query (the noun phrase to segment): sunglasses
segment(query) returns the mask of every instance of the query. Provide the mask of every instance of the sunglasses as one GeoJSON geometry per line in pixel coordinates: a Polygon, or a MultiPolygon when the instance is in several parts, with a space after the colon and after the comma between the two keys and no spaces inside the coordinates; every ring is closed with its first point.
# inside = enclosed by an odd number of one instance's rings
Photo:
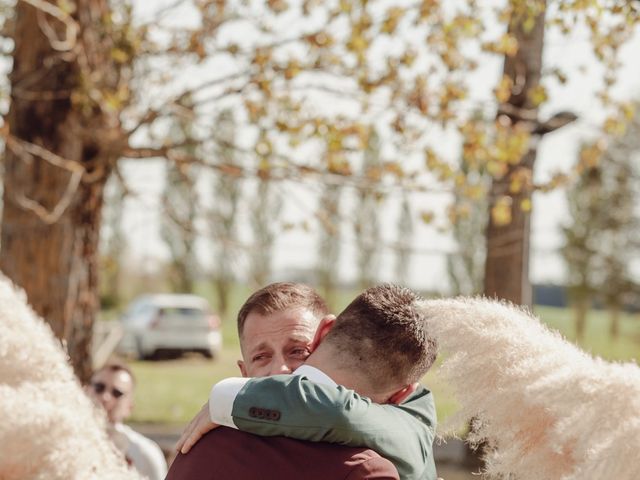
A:
{"type": "MultiPolygon", "coordinates": [[[[92,386],[94,390],[97,394],[102,394],[107,388],[106,384],[102,382],[93,382],[92,386]]],[[[116,399],[121,397],[126,393],[114,387],[112,387],[110,391],[111,395],[116,399]]]]}

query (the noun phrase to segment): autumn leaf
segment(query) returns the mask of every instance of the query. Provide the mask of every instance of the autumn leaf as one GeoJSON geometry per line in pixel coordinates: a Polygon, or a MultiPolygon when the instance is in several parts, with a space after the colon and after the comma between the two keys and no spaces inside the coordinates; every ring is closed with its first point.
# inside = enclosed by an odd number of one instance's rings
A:
{"type": "Polygon", "coordinates": [[[542,84],[538,84],[527,92],[527,95],[533,106],[539,106],[543,103],[548,99],[548,95],[546,89],[542,84]]]}
{"type": "Polygon", "coordinates": [[[405,173],[400,162],[394,161],[390,161],[384,163],[383,167],[384,171],[393,175],[399,178],[404,178],[405,173]]]}
{"type": "Polygon", "coordinates": [[[621,105],[621,112],[625,119],[627,120],[631,120],[633,119],[635,115],[636,109],[634,104],[630,102],[626,102],[621,105]]]}
{"type": "Polygon", "coordinates": [[[598,142],[590,146],[583,148],[580,153],[580,161],[583,166],[588,169],[597,167],[599,163],[604,150],[604,142],[598,142]]]}
{"type": "Polygon", "coordinates": [[[381,33],[385,33],[391,35],[396,31],[399,22],[405,12],[404,8],[396,7],[392,7],[387,11],[385,19],[380,29],[381,33]]]}
{"type": "Polygon", "coordinates": [[[521,167],[511,175],[509,186],[510,193],[515,194],[522,192],[525,189],[530,190],[532,181],[531,169],[521,167]]]}
{"type": "Polygon", "coordinates": [[[428,224],[432,223],[435,217],[434,213],[430,211],[422,211],[420,215],[421,220],[426,224],[428,224]]]}
{"type": "Polygon", "coordinates": [[[70,15],[76,12],[77,8],[76,6],[76,2],[69,0],[57,0],[57,6],[60,10],[66,14],[70,15]]]}
{"type": "Polygon", "coordinates": [[[294,77],[298,75],[301,71],[300,63],[296,60],[291,60],[286,66],[284,71],[286,80],[290,80],[294,78],[294,77]]]}
{"type": "Polygon", "coordinates": [[[327,170],[331,173],[333,173],[346,176],[351,175],[351,167],[347,159],[343,153],[335,151],[337,152],[329,152],[327,155],[327,170]]]}
{"type": "Polygon", "coordinates": [[[288,9],[288,5],[286,1],[282,0],[267,0],[267,4],[270,9],[275,13],[281,13],[287,10],[288,9]]]}
{"type": "Polygon", "coordinates": [[[498,41],[490,42],[486,42],[481,45],[484,51],[497,54],[504,55],[511,57],[516,55],[519,47],[517,39],[513,35],[509,33],[504,33],[498,41]]]}
{"type": "Polygon", "coordinates": [[[623,136],[627,129],[627,121],[623,119],[615,117],[609,117],[604,121],[603,128],[604,132],[610,135],[617,136],[623,136]]]}
{"type": "Polygon", "coordinates": [[[495,96],[499,103],[503,103],[507,102],[511,96],[513,85],[513,81],[508,75],[504,75],[495,90],[495,96]]]}
{"type": "Polygon", "coordinates": [[[130,57],[128,53],[123,50],[119,48],[113,48],[111,51],[111,55],[112,59],[118,63],[122,64],[127,63],[130,57]]]}
{"type": "Polygon", "coordinates": [[[491,216],[493,221],[495,225],[499,226],[503,226],[507,225],[511,223],[512,217],[512,198],[508,196],[501,196],[491,208],[491,216]]]}

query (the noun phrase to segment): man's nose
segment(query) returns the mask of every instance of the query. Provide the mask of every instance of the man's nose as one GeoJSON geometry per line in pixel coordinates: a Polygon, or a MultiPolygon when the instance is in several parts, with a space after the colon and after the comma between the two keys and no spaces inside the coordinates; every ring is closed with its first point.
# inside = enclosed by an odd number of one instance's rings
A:
{"type": "Polygon", "coordinates": [[[278,361],[280,362],[274,362],[272,365],[269,375],[288,374],[292,373],[292,369],[287,363],[283,361],[278,361]]]}
{"type": "Polygon", "coordinates": [[[102,392],[99,397],[101,401],[105,404],[114,400],[115,398],[112,394],[108,389],[104,389],[106,390],[102,392]]]}

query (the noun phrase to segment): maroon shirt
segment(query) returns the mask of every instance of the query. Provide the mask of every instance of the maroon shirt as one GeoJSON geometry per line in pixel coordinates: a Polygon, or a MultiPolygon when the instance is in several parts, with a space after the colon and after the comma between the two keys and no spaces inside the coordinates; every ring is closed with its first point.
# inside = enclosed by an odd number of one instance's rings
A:
{"type": "Polygon", "coordinates": [[[397,471],[391,462],[381,457],[375,452],[368,449],[347,447],[333,444],[308,442],[279,437],[261,437],[225,427],[220,427],[206,434],[186,455],[178,454],[170,468],[166,480],[321,480],[400,480],[397,471]]]}

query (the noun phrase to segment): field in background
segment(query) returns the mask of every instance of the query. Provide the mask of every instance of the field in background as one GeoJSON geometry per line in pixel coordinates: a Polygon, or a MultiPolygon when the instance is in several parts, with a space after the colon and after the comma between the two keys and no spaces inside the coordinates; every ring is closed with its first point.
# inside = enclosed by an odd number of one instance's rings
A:
{"type": "MultiPolygon", "coordinates": [[[[175,360],[132,362],[132,367],[138,379],[135,401],[135,409],[131,421],[143,423],[157,423],[177,425],[186,423],[195,415],[207,398],[210,387],[217,381],[228,376],[239,376],[239,371],[235,363],[240,357],[235,323],[227,319],[224,323],[225,346],[220,356],[212,361],[194,355],[175,360]]],[[[608,318],[605,312],[595,311],[590,314],[585,339],[581,346],[593,354],[614,360],[640,359],[640,318],[636,316],[623,315],[621,319],[621,336],[615,343],[608,338],[608,318]]],[[[450,416],[456,409],[455,401],[448,386],[436,376],[436,368],[422,380],[434,393],[440,421],[450,416]]],[[[548,307],[538,307],[535,312],[551,327],[558,330],[567,338],[574,339],[571,310],[548,307]]],[[[244,292],[238,292],[238,307],[244,299],[244,292]]],[[[234,306],[231,311],[238,311],[234,306]]]]}

